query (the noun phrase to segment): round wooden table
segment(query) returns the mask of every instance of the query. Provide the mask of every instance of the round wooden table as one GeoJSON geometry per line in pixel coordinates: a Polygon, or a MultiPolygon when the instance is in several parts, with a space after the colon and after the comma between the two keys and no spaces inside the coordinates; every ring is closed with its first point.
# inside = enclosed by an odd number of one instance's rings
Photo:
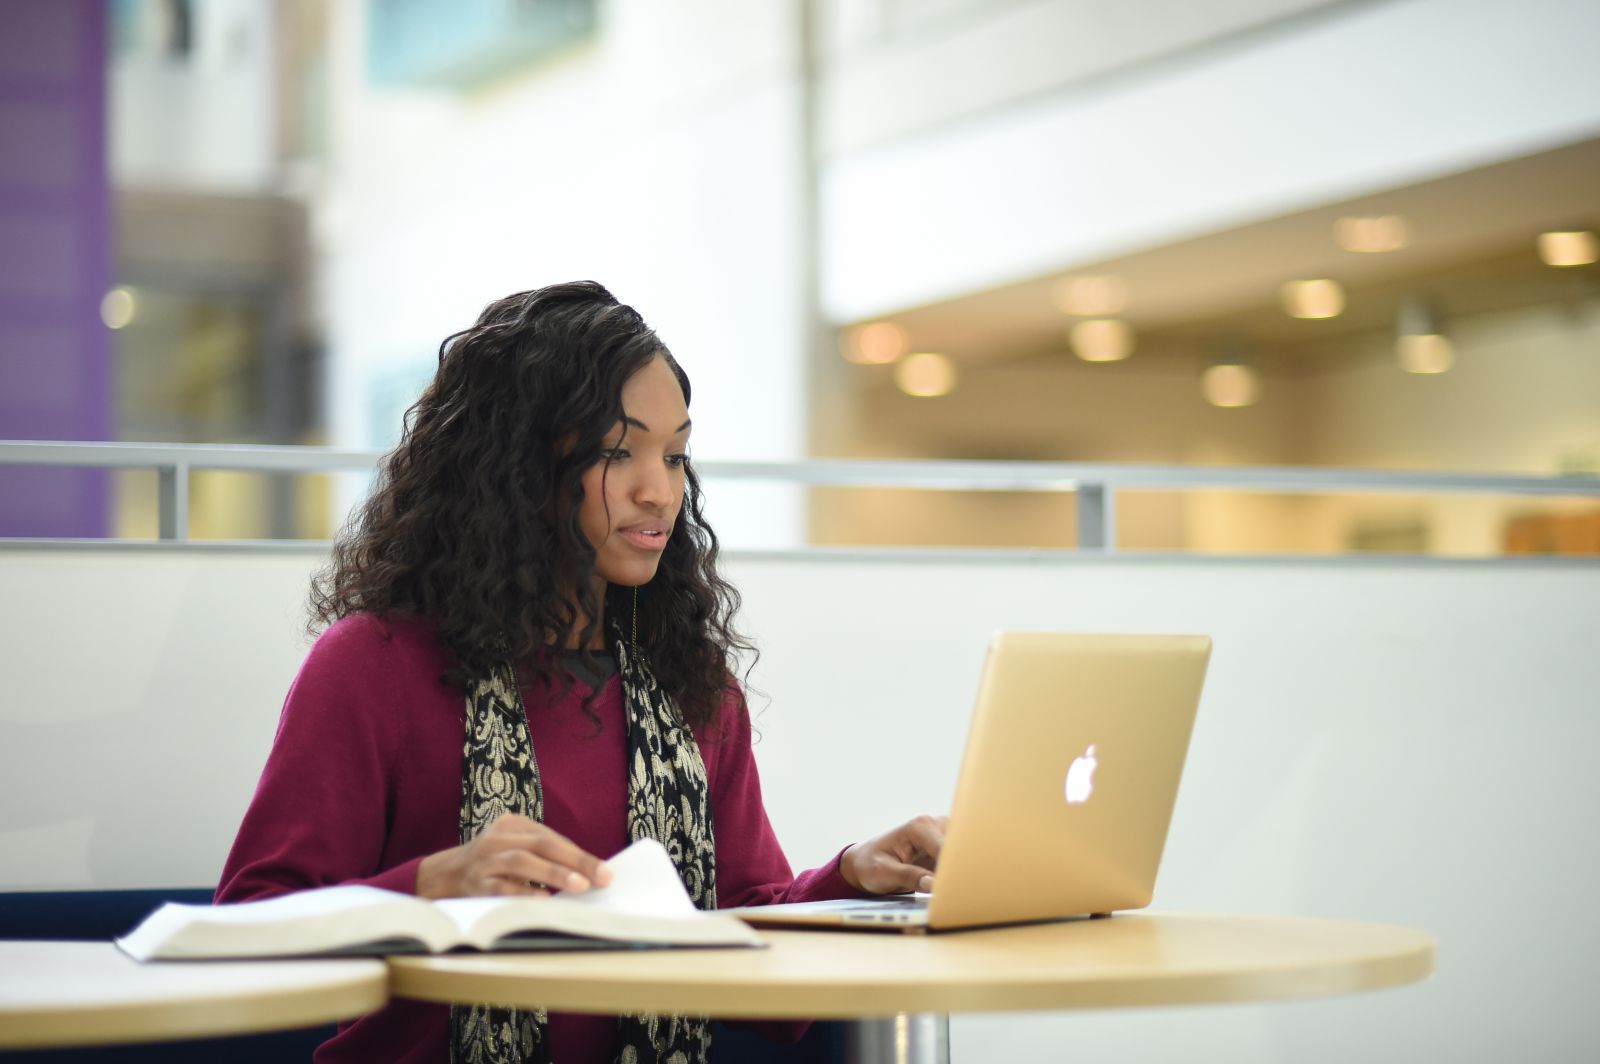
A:
{"type": "Polygon", "coordinates": [[[390,957],[393,995],[435,1002],[481,1002],[595,1013],[634,1011],[701,1013],[723,1018],[873,1019],[920,1013],[1071,1009],[1281,1000],[1374,990],[1420,981],[1434,969],[1435,942],[1423,932],[1401,927],[1299,918],[1149,913],[935,935],[813,931],[764,931],[768,950],[642,951],[589,953],[512,953],[390,957]]]}
{"type": "Polygon", "coordinates": [[[232,962],[157,962],[140,965],[106,942],[0,941],[0,1049],[84,1046],[244,1034],[311,1026],[354,1017],[380,1007],[388,1000],[387,971],[381,959],[357,959],[232,962]]]}

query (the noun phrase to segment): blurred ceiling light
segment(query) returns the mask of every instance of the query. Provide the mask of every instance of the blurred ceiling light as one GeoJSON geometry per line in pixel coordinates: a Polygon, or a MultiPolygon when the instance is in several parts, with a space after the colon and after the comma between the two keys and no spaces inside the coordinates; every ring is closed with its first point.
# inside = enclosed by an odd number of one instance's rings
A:
{"type": "Polygon", "coordinates": [[[905,355],[909,347],[909,336],[904,328],[892,322],[885,321],[871,323],[855,328],[849,333],[844,349],[845,357],[850,361],[862,364],[887,364],[895,362],[905,355]]]}
{"type": "Polygon", "coordinates": [[[1069,331],[1069,342],[1076,356],[1087,362],[1105,362],[1118,361],[1128,358],[1133,352],[1135,340],[1132,328],[1123,320],[1112,318],[1098,318],[1081,321],[1073,325],[1069,331]]]}
{"type": "Polygon", "coordinates": [[[1417,374],[1437,374],[1447,372],[1453,364],[1453,344],[1443,333],[1437,314],[1424,300],[1418,297],[1409,297],[1401,302],[1396,352],[1399,363],[1406,372],[1417,374]]]}
{"type": "Polygon", "coordinates": [[[1305,319],[1322,319],[1335,317],[1343,311],[1345,304],[1345,293],[1338,282],[1328,279],[1312,279],[1287,282],[1282,287],[1280,293],[1285,311],[1293,317],[1305,319]]]}
{"type": "Polygon", "coordinates": [[[1200,391],[1205,400],[1212,405],[1222,408],[1238,408],[1251,406],[1259,399],[1264,387],[1263,376],[1253,363],[1242,340],[1235,337],[1221,339],[1217,344],[1209,365],[1201,372],[1200,391]]]}
{"type": "Polygon", "coordinates": [[[1263,386],[1261,373],[1252,366],[1239,362],[1221,362],[1210,366],[1202,372],[1201,391],[1205,399],[1213,405],[1222,408],[1239,408],[1251,406],[1259,399],[1263,386]]]}
{"type": "Polygon", "coordinates": [[[1553,231],[1541,233],[1538,238],[1539,255],[1546,264],[1559,267],[1585,265],[1600,261],[1600,241],[1592,231],[1553,231]]]}
{"type": "Polygon", "coordinates": [[[952,360],[943,354],[928,352],[909,354],[895,366],[894,375],[897,386],[907,395],[918,397],[936,397],[948,394],[954,389],[957,376],[956,368],[952,360]]]}
{"type": "Polygon", "coordinates": [[[1403,335],[1398,339],[1397,356],[1403,369],[1407,372],[1415,374],[1439,374],[1448,371],[1453,366],[1453,346],[1449,338],[1439,334],[1403,335]]]}
{"type": "Polygon", "coordinates": [[[1105,317],[1121,313],[1129,304],[1129,290],[1125,281],[1114,275],[1067,277],[1054,287],[1053,300],[1064,313],[1082,317],[1105,317]]]}
{"type": "Polygon", "coordinates": [[[132,289],[125,287],[115,287],[103,297],[100,307],[100,314],[103,322],[109,329],[119,330],[130,324],[134,318],[137,307],[132,289]]]}
{"type": "Polygon", "coordinates": [[[1360,253],[1385,253],[1403,249],[1409,245],[1409,231],[1407,223],[1401,216],[1391,214],[1378,216],[1352,216],[1340,218],[1335,225],[1336,238],[1341,247],[1348,251],[1360,253]]]}

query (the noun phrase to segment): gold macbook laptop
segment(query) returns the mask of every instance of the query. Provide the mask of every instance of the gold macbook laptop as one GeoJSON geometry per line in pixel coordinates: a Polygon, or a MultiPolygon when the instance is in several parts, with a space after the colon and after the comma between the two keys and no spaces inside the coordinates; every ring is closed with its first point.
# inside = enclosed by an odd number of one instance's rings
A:
{"type": "Polygon", "coordinates": [[[990,643],[932,895],[799,903],[729,910],[757,925],[891,931],[934,931],[1102,914],[1150,904],[1211,649],[1207,636],[1095,635],[1001,632],[990,643]]]}

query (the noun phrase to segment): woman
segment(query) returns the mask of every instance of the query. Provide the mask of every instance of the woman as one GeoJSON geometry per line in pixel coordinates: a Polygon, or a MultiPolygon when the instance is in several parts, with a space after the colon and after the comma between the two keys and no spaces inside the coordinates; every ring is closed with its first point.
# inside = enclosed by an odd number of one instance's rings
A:
{"type": "MultiPolygon", "coordinates": [[[[401,444],[386,458],[377,490],[335,543],[331,564],[312,584],[313,625],[326,626],[290,689],[270,756],[221,878],[218,901],[236,901],[336,883],[366,883],[429,897],[581,891],[610,881],[603,856],[647,835],[666,845],[692,898],[703,909],[930,888],[943,822],[925,816],[844,851],[825,866],[794,878],[762,808],[747,708],[731,672],[733,653],[751,651],[730,626],[739,596],[717,573],[717,540],[702,516],[699,486],[688,460],[690,382],[637,312],[586,281],[519,293],[489,305],[475,325],[443,342],[437,376],[410,413],[401,444]]],[[[359,1061],[704,1059],[710,1038],[703,1022],[681,1017],[604,1018],[398,1002],[349,1025],[318,1051],[318,1061],[359,1061]]]]}

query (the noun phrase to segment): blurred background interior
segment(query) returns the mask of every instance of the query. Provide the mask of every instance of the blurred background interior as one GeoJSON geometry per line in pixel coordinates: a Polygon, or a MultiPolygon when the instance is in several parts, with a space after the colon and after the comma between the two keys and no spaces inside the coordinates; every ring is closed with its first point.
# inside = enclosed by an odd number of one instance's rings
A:
{"type": "MultiPolygon", "coordinates": [[[[654,324],[693,376],[698,460],[845,457],[1312,467],[1593,477],[1600,469],[1600,99],[1593,55],[1600,9],[1592,0],[605,0],[0,0],[0,438],[391,447],[447,336],[504,293],[583,276],[600,280],[654,324]]],[[[1126,492],[1119,505],[1119,549],[1219,553],[1600,554],[1600,509],[1590,497],[1126,492]]],[[[1072,495],[728,485],[718,485],[711,510],[732,546],[867,544],[1072,547],[1072,495]]],[[[0,469],[0,535],[154,537],[156,474],[0,469]]],[[[195,539],[328,538],[361,488],[361,478],[196,472],[189,533],[195,539]]]]}

